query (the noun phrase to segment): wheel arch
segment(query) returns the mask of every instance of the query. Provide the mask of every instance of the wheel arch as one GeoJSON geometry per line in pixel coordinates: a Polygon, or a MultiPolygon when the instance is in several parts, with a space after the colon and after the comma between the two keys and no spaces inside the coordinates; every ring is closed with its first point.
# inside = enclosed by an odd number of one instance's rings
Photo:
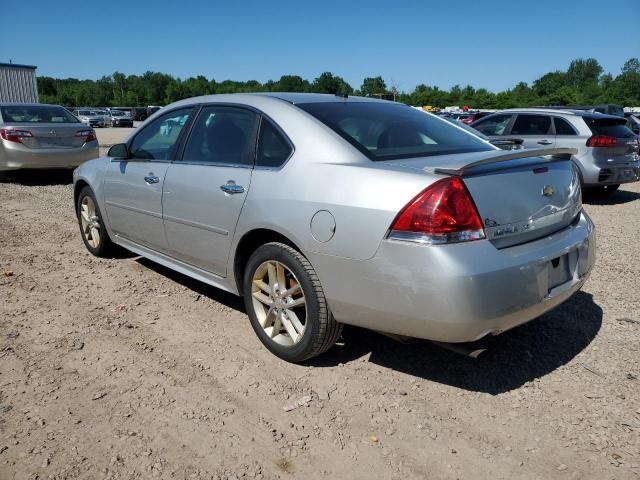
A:
{"type": "Polygon", "coordinates": [[[74,205],[77,209],[78,196],[79,198],[80,193],[84,187],[89,186],[89,184],[86,180],[82,179],[78,179],[74,185],[74,195],[73,197],[74,201],[74,205]]]}
{"type": "Polygon", "coordinates": [[[303,255],[302,249],[293,241],[284,234],[268,228],[256,228],[245,233],[239,241],[235,250],[233,262],[233,273],[236,286],[240,295],[244,294],[242,286],[244,273],[248,260],[256,249],[265,244],[273,242],[279,242],[289,246],[295,249],[303,255]]]}

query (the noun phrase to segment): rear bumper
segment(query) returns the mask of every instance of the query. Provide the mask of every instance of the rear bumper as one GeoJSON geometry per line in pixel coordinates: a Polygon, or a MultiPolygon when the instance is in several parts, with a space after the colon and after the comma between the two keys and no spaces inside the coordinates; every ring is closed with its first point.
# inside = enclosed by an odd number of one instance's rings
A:
{"type": "Polygon", "coordinates": [[[37,168],[35,169],[58,168],[73,168],[90,159],[99,157],[99,150],[97,141],[85,143],[81,148],[57,149],[29,149],[24,147],[12,148],[4,148],[0,153],[0,171],[37,168]]]}
{"type": "Polygon", "coordinates": [[[384,240],[372,260],[358,261],[306,252],[320,278],[332,311],[338,321],[390,333],[447,342],[464,342],[476,340],[488,334],[496,334],[534,319],[570,298],[585,282],[595,262],[595,230],[591,221],[584,212],[575,223],[561,231],[527,244],[498,250],[487,240],[440,246],[423,246],[384,240]],[[553,289],[552,262],[560,256],[567,263],[568,277],[553,289]]]}
{"type": "Polygon", "coordinates": [[[592,165],[583,165],[582,171],[584,186],[596,186],[629,183],[640,180],[640,161],[615,164],[611,164],[604,166],[592,165]]]}

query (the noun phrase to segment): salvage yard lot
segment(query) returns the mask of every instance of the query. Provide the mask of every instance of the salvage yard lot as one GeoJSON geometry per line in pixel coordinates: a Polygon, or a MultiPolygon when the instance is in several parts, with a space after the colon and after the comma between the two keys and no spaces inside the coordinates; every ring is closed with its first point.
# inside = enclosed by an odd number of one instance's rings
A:
{"type": "MultiPolygon", "coordinates": [[[[74,215],[69,174],[29,174],[0,185],[0,373],[0,479],[45,478],[67,479],[122,478],[326,478],[450,478],[623,479],[640,477],[640,184],[622,187],[609,201],[587,201],[585,208],[596,224],[598,239],[597,267],[581,292],[565,304],[532,323],[487,340],[488,351],[475,361],[424,342],[402,344],[369,331],[348,328],[341,344],[303,367],[285,363],[263,348],[251,328],[239,299],[129,254],[105,261],[89,255],[82,243],[74,215]]],[[[102,144],[115,143],[131,129],[97,130],[102,144]]]]}

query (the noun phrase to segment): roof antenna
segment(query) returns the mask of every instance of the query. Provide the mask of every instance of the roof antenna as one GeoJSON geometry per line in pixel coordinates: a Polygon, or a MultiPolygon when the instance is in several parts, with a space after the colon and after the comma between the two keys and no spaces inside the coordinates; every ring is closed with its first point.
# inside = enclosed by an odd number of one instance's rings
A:
{"type": "Polygon", "coordinates": [[[343,98],[348,98],[348,93],[344,92],[345,93],[337,92],[336,91],[335,96],[337,96],[343,98]]]}

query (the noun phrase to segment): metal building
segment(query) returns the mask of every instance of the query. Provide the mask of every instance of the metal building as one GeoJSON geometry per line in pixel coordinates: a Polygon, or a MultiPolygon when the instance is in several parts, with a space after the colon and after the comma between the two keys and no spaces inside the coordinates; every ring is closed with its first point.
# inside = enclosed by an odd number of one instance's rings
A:
{"type": "Polygon", "coordinates": [[[11,102],[38,103],[38,96],[36,76],[36,66],[14,64],[12,63],[0,63],[0,102],[11,102]]]}

